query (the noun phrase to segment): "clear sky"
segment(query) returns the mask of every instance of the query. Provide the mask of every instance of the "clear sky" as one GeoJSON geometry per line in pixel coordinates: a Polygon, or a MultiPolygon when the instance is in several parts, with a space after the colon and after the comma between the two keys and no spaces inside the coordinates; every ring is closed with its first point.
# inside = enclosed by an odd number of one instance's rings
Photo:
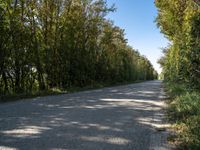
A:
{"type": "Polygon", "coordinates": [[[155,22],[154,22],[157,15],[157,11],[155,6],[154,4],[154,0],[107,0],[108,6],[111,6],[113,3],[117,9],[117,11],[108,15],[108,18],[114,21],[114,24],[122,28],[123,29],[125,29],[126,37],[128,40],[128,44],[139,51],[141,54],[146,56],[151,62],[156,70],[160,73],[161,71],[159,64],[157,64],[157,60],[162,56],[162,52],[160,48],[168,46],[168,42],[160,32],[160,31],[157,27],[155,22]]]}

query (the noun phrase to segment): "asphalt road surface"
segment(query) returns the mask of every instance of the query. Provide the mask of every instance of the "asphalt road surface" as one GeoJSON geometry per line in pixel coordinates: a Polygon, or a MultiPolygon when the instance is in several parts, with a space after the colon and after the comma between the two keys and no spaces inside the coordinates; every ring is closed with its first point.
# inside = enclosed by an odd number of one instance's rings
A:
{"type": "Polygon", "coordinates": [[[0,150],[85,150],[168,150],[169,148],[166,143],[167,133],[163,128],[165,125],[163,121],[163,111],[165,107],[163,97],[164,95],[161,81],[150,81],[146,82],[133,84],[87,91],[70,94],[35,98],[30,100],[22,100],[15,102],[0,104],[0,150]]]}

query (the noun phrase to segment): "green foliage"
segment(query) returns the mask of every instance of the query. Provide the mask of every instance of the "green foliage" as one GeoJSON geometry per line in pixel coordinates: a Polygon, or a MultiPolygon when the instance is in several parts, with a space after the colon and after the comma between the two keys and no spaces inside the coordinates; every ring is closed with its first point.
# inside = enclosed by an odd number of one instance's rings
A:
{"type": "Polygon", "coordinates": [[[181,144],[179,145],[180,149],[184,149],[197,150],[200,148],[200,124],[199,126],[200,118],[200,92],[196,91],[186,88],[186,86],[172,83],[167,83],[166,86],[170,95],[174,97],[173,102],[172,100],[170,104],[169,111],[170,117],[172,121],[175,121],[175,125],[177,133],[177,139],[181,144]],[[178,94],[176,96],[175,92],[176,93],[178,94]]]}
{"type": "Polygon", "coordinates": [[[179,96],[186,93],[188,89],[187,86],[186,86],[183,84],[175,84],[171,82],[166,82],[165,84],[168,92],[172,98],[179,96]]]}
{"type": "Polygon", "coordinates": [[[47,91],[51,89],[69,89],[75,87],[83,87],[92,86],[95,84],[103,83],[110,84],[122,82],[130,82],[138,80],[151,80],[157,78],[157,74],[150,62],[131,47],[127,45],[127,41],[124,36],[124,31],[113,24],[110,20],[106,19],[107,14],[115,10],[113,7],[108,8],[105,0],[39,0],[33,0],[29,1],[21,0],[0,0],[0,89],[0,94],[3,95],[26,93],[33,93],[41,91],[47,91]]]}
{"type": "Polygon", "coordinates": [[[186,93],[181,95],[177,97],[176,98],[172,105],[174,108],[176,112],[176,114],[174,115],[178,116],[176,117],[183,120],[188,118],[189,117],[196,115],[200,115],[200,108],[199,110],[200,104],[200,95],[198,93],[194,92],[188,92],[186,93]]]}
{"type": "Polygon", "coordinates": [[[200,148],[200,123],[199,125],[200,119],[200,114],[198,115],[192,116],[189,118],[187,120],[185,124],[186,125],[186,129],[183,135],[182,134],[183,141],[189,144],[188,149],[193,150],[199,150],[200,148]]]}
{"type": "Polygon", "coordinates": [[[181,149],[186,149],[195,150],[200,149],[200,128],[199,124],[200,120],[200,95],[199,91],[200,87],[200,25],[200,0],[155,0],[155,3],[158,9],[158,15],[156,21],[158,26],[165,35],[170,41],[171,44],[163,50],[164,55],[159,61],[163,69],[164,80],[167,82],[166,86],[169,93],[174,99],[171,103],[169,110],[171,116],[177,123],[178,131],[178,135],[181,142],[183,146],[181,149]]]}
{"type": "Polygon", "coordinates": [[[161,58],[159,62],[162,66],[165,80],[175,82],[184,83],[194,88],[200,89],[200,37],[200,16],[200,7],[198,3],[196,3],[200,1],[188,0],[156,0],[155,3],[158,9],[158,16],[156,20],[158,27],[160,27],[162,33],[164,33],[167,38],[172,42],[168,47],[164,49],[164,57],[161,58]]]}

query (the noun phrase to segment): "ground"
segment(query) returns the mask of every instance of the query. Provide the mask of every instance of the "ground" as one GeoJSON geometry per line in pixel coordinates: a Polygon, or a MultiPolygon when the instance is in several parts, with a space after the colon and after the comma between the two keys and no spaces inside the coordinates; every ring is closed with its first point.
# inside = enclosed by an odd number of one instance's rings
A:
{"type": "Polygon", "coordinates": [[[167,143],[167,133],[163,128],[165,125],[163,121],[165,104],[164,103],[164,94],[161,81],[151,81],[146,82],[94,90],[62,95],[42,97],[26,100],[21,100],[16,102],[0,104],[0,150],[47,150],[45,149],[53,150],[57,149],[62,150],[166,150],[170,149],[167,143]]]}

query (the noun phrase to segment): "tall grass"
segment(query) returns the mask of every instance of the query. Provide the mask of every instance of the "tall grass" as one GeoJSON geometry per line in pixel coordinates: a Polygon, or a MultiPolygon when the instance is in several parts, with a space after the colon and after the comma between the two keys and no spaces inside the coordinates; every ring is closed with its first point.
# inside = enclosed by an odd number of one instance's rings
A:
{"type": "Polygon", "coordinates": [[[179,141],[180,145],[179,145],[181,150],[200,150],[200,92],[190,89],[186,86],[184,85],[180,85],[172,83],[167,83],[166,86],[168,92],[172,99],[170,103],[169,112],[170,117],[174,122],[177,133],[177,139],[175,140],[179,141]]]}

